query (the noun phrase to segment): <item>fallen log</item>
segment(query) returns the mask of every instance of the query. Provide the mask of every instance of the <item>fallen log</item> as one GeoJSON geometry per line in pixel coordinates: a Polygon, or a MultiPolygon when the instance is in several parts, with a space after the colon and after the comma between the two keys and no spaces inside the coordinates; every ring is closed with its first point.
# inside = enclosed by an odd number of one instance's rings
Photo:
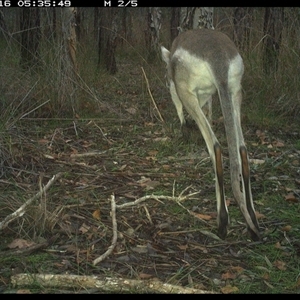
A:
{"type": "Polygon", "coordinates": [[[86,276],[65,274],[61,275],[53,274],[32,274],[20,273],[11,277],[11,282],[14,287],[22,287],[39,284],[45,288],[54,288],[58,289],[67,288],[98,289],[100,291],[118,293],[126,292],[139,293],[162,293],[185,294],[214,294],[216,292],[199,289],[174,285],[162,282],[156,279],[146,280],[141,280],[117,278],[112,278],[108,277],[102,278],[99,276],[86,276]]]}

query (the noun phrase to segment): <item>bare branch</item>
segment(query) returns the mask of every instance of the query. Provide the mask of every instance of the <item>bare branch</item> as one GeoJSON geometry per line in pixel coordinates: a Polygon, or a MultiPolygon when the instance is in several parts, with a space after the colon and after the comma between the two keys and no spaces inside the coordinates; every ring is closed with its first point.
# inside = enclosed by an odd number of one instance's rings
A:
{"type": "Polygon", "coordinates": [[[56,180],[62,176],[62,173],[57,173],[59,174],[54,175],[48,182],[45,187],[40,190],[37,194],[25,202],[21,207],[11,214],[6,217],[0,224],[0,230],[2,230],[7,227],[9,223],[18,218],[24,215],[28,206],[35,200],[42,196],[51,186],[56,180]]]}
{"type": "Polygon", "coordinates": [[[11,282],[14,287],[19,287],[37,284],[44,286],[42,287],[61,288],[83,288],[88,289],[93,288],[97,288],[101,291],[106,292],[113,292],[117,293],[124,292],[153,293],[153,292],[160,293],[187,294],[215,294],[215,292],[192,288],[168,284],[157,280],[140,280],[116,278],[111,278],[107,277],[103,278],[99,276],[86,276],[63,274],[65,275],[49,274],[28,274],[24,273],[22,274],[18,274],[11,277],[11,282]]]}
{"type": "Polygon", "coordinates": [[[116,213],[116,209],[115,196],[113,195],[111,195],[111,212],[113,231],[113,236],[111,245],[109,246],[107,251],[103,254],[97,258],[93,261],[93,265],[95,265],[102,261],[108,256],[111,254],[116,245],[117,241],[117,228],[116,213]]]}
{"type": "Polygon", "coordinates": [[[118,205],[116,205],[117,210],[118,209],[121,209],[127,207],[135,206],[140,203],[150,199],[153,199],[161,203],[163,203],[162,200],[174,201],[178,203],[186,200],[191,198],[191,196],[192,196],[198,193],[199,192],[195,192],[186,196],[182,196],[182,192],[179,197],[172,196],[154,195],[149,195],[139,198],[134,201],[118,205]]]}

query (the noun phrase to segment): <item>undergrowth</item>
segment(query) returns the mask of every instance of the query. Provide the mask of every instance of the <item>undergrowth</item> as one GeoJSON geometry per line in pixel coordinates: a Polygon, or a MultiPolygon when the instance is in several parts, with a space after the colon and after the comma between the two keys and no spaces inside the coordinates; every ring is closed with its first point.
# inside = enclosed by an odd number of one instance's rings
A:
{"type": "MultiPolygon", "coordinates": [[[[29,211],[5,228],[0,246],[0,271],[2,291],[11,289],[9,277],[18,273],[68,273],[82,275],[122,276],[126,278],[158,278],[169,283],[225,292],[224,287],[233,287],[229,292],[248,293],[299,293],[299,178],[299,100],[297,44],[289,51],[291,42],[285,39],[280,58],[281,64],[277,73],[266,76],[261,69],[260,44],[254,39],[249,53],[244,53],[245,73],[243,85],[242,125],[251,160],[251,177],[255,206],[260,215],[259,221],[263,234],[262,242],[250,243],[241,215],[230,190],[229,169],[224,129],[219,107],[214,109],[214,127],[224,149],[225,185],[231,220],[231,225],[227,241],[214,240],[207,232],[216,233],[216,210],[213,169],[199,131],[192,132],[189,140],[181,134],[179,122],[164,80],[165,67],[162,61],[147,63],[142,46],[125,44],[117,50],[118,74],[111,75],[97,65],[97,54],[94,40],[87,35],[81,42],[78,51],[79,77],[74,89],[79,101],[79,108],[75,115],[62,91],[64,80],[61,76],[60,46],[45,40],[42,46],[42,70],[23,71],[18,67],[19,53],[15,41],[8,43],[1,41],[2,56],[0,78],[1,115],[0,126],[0,183],[2,192],[0,196],[0,221],[41,190],[54,174],[63,172],[62,179],[32,204],[29,211]],[[114,193],[119,202],[129,202],[146,195],[177,195],[181,193],[199,193],[184,203],[153,201],[124,211],[118,215],[119,242],[116,251],[98,267],[92,266],[92,260],[106,251],[111,242],[110,195],[114,193]],[[5,256],[11,242],[19,238],[36,242],[52,240],[46,249],[20,256],[16,253],[5,256]],[[79,156],[90,152],[95,153],[89,157],[79,156]],[[150,87],[150,95],[146,83],[148,79],[150,87]],[[159,119],[158,109],[164,120],[159,119]],[[145,69],[146,79],[141,68],[145,69]]],[[[43,286],[33,286],[31,292],[48,292],[43,286]]]]}

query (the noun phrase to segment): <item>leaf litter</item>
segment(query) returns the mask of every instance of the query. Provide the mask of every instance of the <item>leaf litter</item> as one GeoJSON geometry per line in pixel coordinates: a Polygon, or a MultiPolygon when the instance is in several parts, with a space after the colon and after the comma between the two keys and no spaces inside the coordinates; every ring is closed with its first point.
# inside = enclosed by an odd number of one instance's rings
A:
{"type": "MultiPolygon", "coordinates": [[[[166,133],[152,124],[153,141],[146,135],[141,127],[141,133],[135,133],[131,126],[100,125],[105,136],[99,135],[96,127],[81,123],[76,125],[84,138],[77,138],[68,126],[51,131],[36,142],[38,149],[37,153],[32,153],[32,145],[24,145],[24,160],[31,160],[34,154],[39,163],[35,167],[35,172],[43,172],[42,184],[46,182],[48,176],[62,170],[65,174],[56,185],[56,188],[45,195],[47,203],[41,219],[43,225],[32,226],[31,220],[41,213],[40,203],[36,203],[24,219],[21,229],[21,234],[33,237],[37,235],[58,236],[44,251],[52,256],[55,262],[49,266],[48,272],[58,273],[62,272],[77,273],[79,266],[84,274],[116,274],[125,278],[137,277],[143,279],[157,277],[166,282],[183,285],[200,284],[209,290],[214,289],[223,293],[239,293],[238,282],[250,278],[246,274],[248,267],[245,258],[257,244],[249,242],[244,224],[233,219],[228,238],[224,241],[216,237],[216,207],[210,161],[203,162],[199,169],[194,166],[195,158],[191,159],[182,149],[178,149],[171,155],[160,155],[162,147],[161,143],[169,142],[173,139],[163,137],[166,133]],[[200,195],[179,205],[174,202],[148,200],[142,204],[117,211],[118,233],[118,241],[113,253],[96,267],[91,267],[91,262],[108,249],[112,239],[109,197],[114,194],[118,205],[128,203],[151,193],[168,196],[180,194],[187,186],[186,195],[200,190],[200,195]],[[126,146],[125,138],[120,132],[132,133],[130,143],[126,146]]],[[[283,232],[289,233],[294,229],[288,224],[271,219],[268,208],[257,205],[257,215],[264,230],[280,227],[283,232]]],[[[282,200],[297,206],[297,191],[294,186],[291,193],[285,194],[285,181],[281,181],[278,176],[276,181],[282,194],[282,200]]],[[[26,183],[29,192],[36,190],[35,174],[26,175],[22,172],[15,179],[16,186],[26,183]]],[[[259,270],[276,268],[282,271],[288,271],[288,264],[280,259],[271,262],[265,255],[265,266],[259,270]]],[[[255,181],[263,180],[265,165],[269,163],[266,159],[252,162],[257,165],[255,181]]],[[[30,239],[15,238],[5,247],[22,249],[31,243],[30,239]]],[[[261,151],[271,151],[267,146],[271,144],[280,149],[284,148],[285,143],[269,143],[267,134],[259,137],[265,147],[261,151]]],[[[291,169],[287,179],[298,184],[297,169],[291,169]]],[[[281,150],[278,155],[270,154],[278,162],[287,158],[281,150]]],[[[9,209],[14,210],[17,206],[17,195],[11,194],[16,204],[9,209]]],[[[228,201],[229,210],[237,205],[232,201],[228,201]]],[[[261,280],[260,275],[256,275],[250,280],[261,280]]],[[[230,190],[229,182],[226,182],[226,191],[230,190]]],[[[268,287],[273,287],[265,276],[268,287]]],[[[34,267],[27,266],[28,270],[34,271],[34,267]]],[[[258,149],[256,155],[256,159],[260,159],[258,149]]],[[[281,171],[281,165],[277,165],[277,170],[281,171]]],[[[2,209],[1,218],[6,217],[2,209]]],[[[296,159],[296,151],[291,159],[296,159]]],[[[279,250],[287,250],[282,245],[279,250]]],[[[1,183],[7,189],[6,182],[1,183]]],[[[297,246],[297,240],[291,241],[297,246]]]]}

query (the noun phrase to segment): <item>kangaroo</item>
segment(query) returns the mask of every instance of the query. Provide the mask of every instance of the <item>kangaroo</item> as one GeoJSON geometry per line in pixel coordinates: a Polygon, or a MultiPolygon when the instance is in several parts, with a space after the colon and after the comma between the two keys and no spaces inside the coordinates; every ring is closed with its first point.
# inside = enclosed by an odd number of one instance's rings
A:
{"type": "Polygon", "coordinates": [[[241,81],[244,71],[243,61],[235,45],[227,35],[212,29],[195,29],[181,33],[173,42],[169,52],[165,47],[161,46],[162,57],[167,65],[167,75],[169,82],[170,93],[182,126],[187,124],[183,113],[183,106],[196,123],[205,141],[215,172],[215,182],[217,205],[218,234],[222,239],[226,238],[229,221],[228,211],[225,201],[222,158],[222,150],[211,126],[211,110],[212,94],[218,93],[225,126],[229,154],[231,182],[234,197],[238,204],[245,219],[252,240],[260,240],[259,226],[255,213],[252,196],[250,180],[249,160],[241,126],[241,102],[242,98],[241,81]]]}

